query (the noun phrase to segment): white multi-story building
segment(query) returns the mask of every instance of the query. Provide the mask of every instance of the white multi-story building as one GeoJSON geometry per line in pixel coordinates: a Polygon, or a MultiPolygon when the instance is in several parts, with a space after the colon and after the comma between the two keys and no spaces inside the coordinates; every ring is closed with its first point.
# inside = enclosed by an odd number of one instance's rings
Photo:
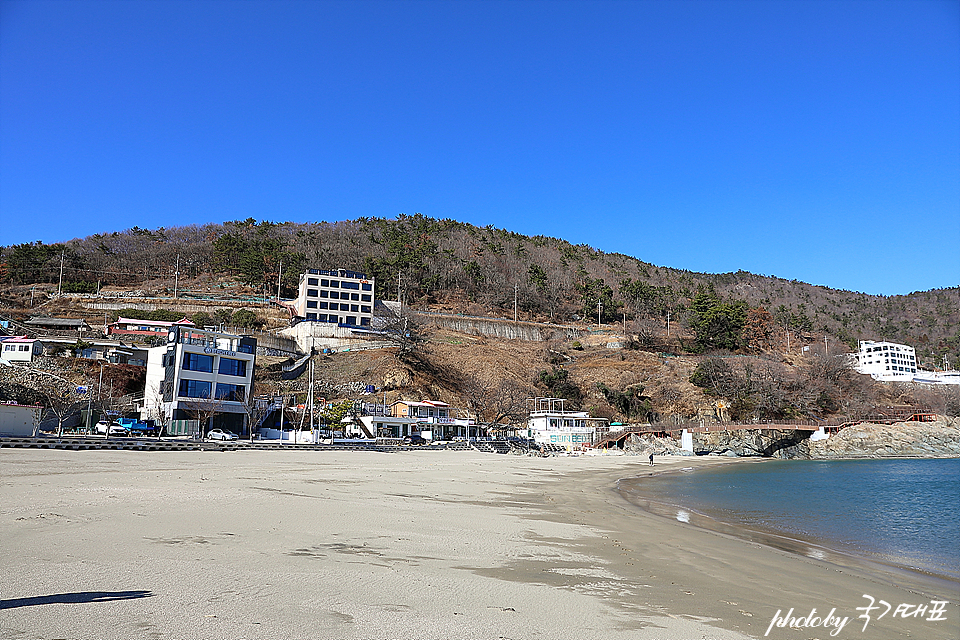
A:
{"type": "Polygon", "coordinates": [[[882,381],[895,381],[908,382],[912,381],[917,373],[917,363],[915,349],[906,345],[887,342],[860,341],[858,351],[856,355],[856,370],[861,373],[871,375],[874,379],[882,381]]]}
{"type": "Polygon", "coordinates": [[[607,419],[591,417],[587,412],[565,410],[565,400],[558,398],[532,398],[533,407],[529,414],[527,435],[539,444],[557,445],[568,450],[579,449],[594,442],[598,437],[610,427],[607,419]]]}
{"type": "Polygon", "coordinates": [[[237,433],[243,433],[247,413],[244,405],[252,389],[256,352],[256,339],[186,326],[174,326],[169,329],[166,345],[150,349],[148,355],[144,403],[140,417],[164,422],[171,420],[194,420],[209,416],[209,424],[201,425],[204,433],[215,426],[237,433]]]}
{"type": "Polygon", "coordinates": [[[328,270],[309,269],[300,277],[298,298],[294,304],[296,315],[306,320],[350,327],[368,327],[372,324],[375,289],[375,282],[365,274],[344,269],[328,270]]]}

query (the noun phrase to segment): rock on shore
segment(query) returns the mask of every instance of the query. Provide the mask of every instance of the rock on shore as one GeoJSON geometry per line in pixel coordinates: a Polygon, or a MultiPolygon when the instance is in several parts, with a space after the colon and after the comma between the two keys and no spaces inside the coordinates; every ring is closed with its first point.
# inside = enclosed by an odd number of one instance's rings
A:
{"type": "MultiPolygon", "coordinates": [[[[732,457],[768,457],[792,459],[870,458],[893,457],[960,457],[960,419],[942,417],[933,422],[904,422],[891,425],[864,423],[846,428],[824,440],[813,442],[809,440],[811,432],[787,430],[752,430],[724,431],[696,434],[693,439],[695,455],[724,455],[732,457]]],[[[633,437],[627,449],[644,456],[651,452],[683,455],[678,441],[644,435],[633,437]]]]}
{"type": "Polygon", "coordinates": [[[934,422],[905,422],[888,425],[865,423],[843,429],[826,440],[805,443],[809,457],[815,459],[842,458],[921,457],[960,457],[960,418],[941,418],[934,422]]]}

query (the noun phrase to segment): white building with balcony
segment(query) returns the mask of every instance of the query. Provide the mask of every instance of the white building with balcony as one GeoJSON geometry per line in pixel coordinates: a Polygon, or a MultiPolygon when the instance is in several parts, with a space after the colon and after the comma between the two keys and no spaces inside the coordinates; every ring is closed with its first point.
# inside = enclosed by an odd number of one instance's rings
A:
{"type": "Polygon", "coordinates": [[[526,437],[531,438],[538,444],[559,446],[569,450],[580,449],[594,442],[600,435],[609,429],[608,419],[591,417],[587,411],[568,411],[565,407],[566,400],[561,398],[534,398],[529,400],[532,404],[528,419],[526,437]]]}
{"type": "Polygon", "coordinates": [[[144,403],[140,418],[166,423],[171,420],[202,420],[208,423],[201,425],[204,434],[214,426],[240,434],[244,432],[247,413],[244,405],[252,389],[256,352],[256,339],[186,326],[173,326],[167,333],[167,345],[150,349],[148,355],[144,403]]]}

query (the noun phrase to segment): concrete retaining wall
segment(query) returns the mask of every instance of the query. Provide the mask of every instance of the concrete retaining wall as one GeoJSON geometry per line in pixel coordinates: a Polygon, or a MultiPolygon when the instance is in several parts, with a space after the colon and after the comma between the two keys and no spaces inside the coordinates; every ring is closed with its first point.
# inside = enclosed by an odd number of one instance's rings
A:
{"type": "Polygon", "coordinates": [[[545,341],[553,338],[566,339],[572,339],[580,337],[584,332],[574,327],[528,322],[515,322],[506,320],[439,314],[427,314],[421,313],[417,316],[424,321],[432,324],[437,327],[473,335],[480,335],[505,339],[531,341],[545,341]]]}

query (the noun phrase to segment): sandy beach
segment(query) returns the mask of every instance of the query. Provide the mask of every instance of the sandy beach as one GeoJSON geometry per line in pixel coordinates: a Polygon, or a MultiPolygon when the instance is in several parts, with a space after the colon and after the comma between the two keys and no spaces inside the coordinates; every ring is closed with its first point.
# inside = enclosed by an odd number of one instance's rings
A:
{"type": "MultiPolygon", "coordinates": [[[[624,500],[616,490],[616,479],[652,473],[645,458],[626,456],[532,458],[452,451],[387,453],[282,451],[190,452],[67,451],[5,449],[0,452],[0,628],[1,638],[279,639],[617,639],[866,638],[960,638],[958,594],[913,579],[782,551],[647,513],[624,500]],[[798,619],[849,619],[838,633],[832,625],[791,629],[770,624],[790,611],[798,619]],[[939,621],[930,614],[894,618],[898,605],[930,605],[930,600],[949,600],[939,621]],[[869,601],[865,594],[894,606],[883,618],[873,610],[870,622],[858,618],[869,601]]],[[[662,458],[654,470],[731,463],[725,459],[662,458]]]]}

